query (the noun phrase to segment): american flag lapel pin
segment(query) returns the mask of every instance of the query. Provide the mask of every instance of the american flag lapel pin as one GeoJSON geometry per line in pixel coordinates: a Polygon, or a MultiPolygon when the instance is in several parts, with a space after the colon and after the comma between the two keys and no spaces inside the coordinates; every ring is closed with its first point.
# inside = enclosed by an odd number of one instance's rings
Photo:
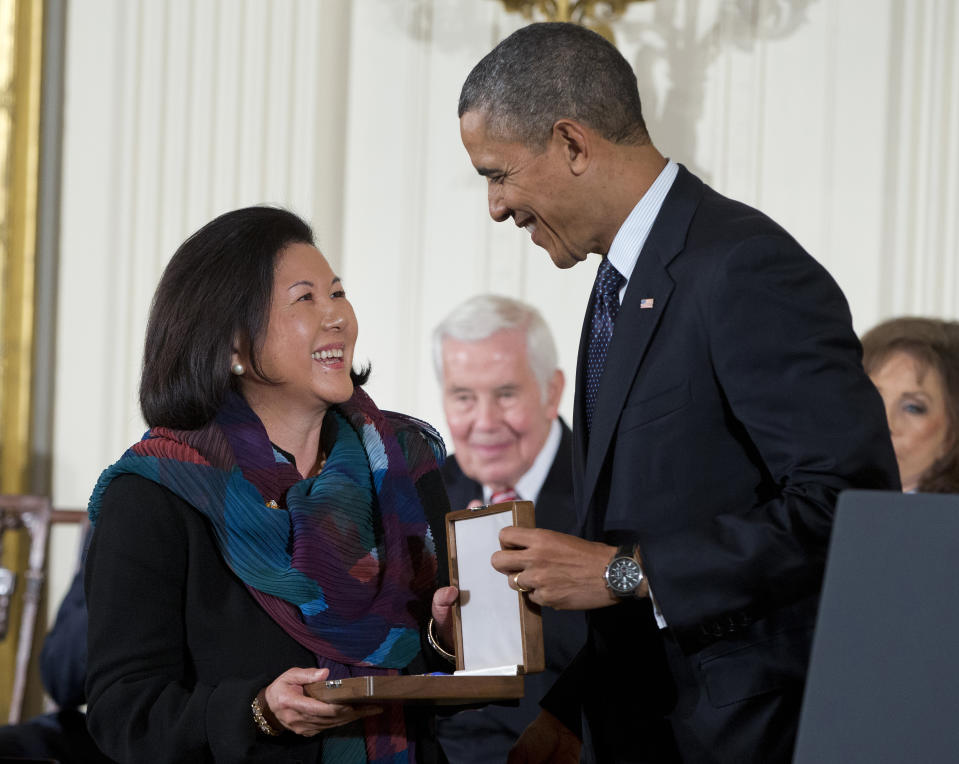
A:
{"type": "Polygon", "coordinates": [[[640,304],[640,309],[652,309],[654,306],[654,298],[649,297],[641,299],[640,304]]]}

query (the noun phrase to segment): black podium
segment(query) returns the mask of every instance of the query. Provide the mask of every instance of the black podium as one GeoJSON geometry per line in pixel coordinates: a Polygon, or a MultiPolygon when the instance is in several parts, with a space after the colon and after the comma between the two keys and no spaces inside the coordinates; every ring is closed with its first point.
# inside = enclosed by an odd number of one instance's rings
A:
{"type": "Polygon", "coordinates": [[[842,494],[838,503],[793,764],[875,764],[913,762],[931,764],[959,762],[959,495],[911,494],[851,491],[842,494]]]}

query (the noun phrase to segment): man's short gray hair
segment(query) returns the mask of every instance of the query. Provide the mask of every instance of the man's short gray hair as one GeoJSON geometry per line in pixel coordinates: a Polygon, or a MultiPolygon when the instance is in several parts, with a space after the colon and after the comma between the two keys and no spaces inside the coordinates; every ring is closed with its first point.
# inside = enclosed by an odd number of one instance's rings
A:
{"type": "Polygon", "coordinates": [[[438,381],[443,385],[443,342],[446,337],[465,342],[479,342],[502,330],[520,329],[525,333],[527,357],[531,369],[540,386],[545,402],[550,379],[558,367],[558,357],[555,343],[548,326],[539,311],[531,305],[510,297],[488,294],[473,297],[456,307],[434,330],[432,338],[434,368],[438,381]]]}
{"type": "Polygon", "coordinates": [[[542,149],[550,137],[554,123],[563,118],[575,120],[595,130],[606,139],[615,143],[642,145],[650,142],[642,112],[635,74],[629,64],[615,46],[594,32],[571,23],[537,23],[521,28],[502,41],[473,68],[462,87],[458,107],[458,117],[475,110],[485,116],[488,130],[498,139],[519,141],[530,149],[542,149]]]}

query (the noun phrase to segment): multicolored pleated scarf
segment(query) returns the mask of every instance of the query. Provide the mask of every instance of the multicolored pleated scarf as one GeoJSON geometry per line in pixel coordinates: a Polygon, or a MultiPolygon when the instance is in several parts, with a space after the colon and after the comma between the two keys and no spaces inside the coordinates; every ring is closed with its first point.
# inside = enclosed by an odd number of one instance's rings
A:
{"type": "MultiPolygon", "coordinates": [[[[273,448],[263,425],[241,396],[231,395],[212,423],[198,430],[184,431],[155,427],[101,475],[90,499],[89,514],[95,523],[105,490],[114,476],[136,473],[168,488],[202,513],[211,522],[221,555],[266,611],[294,638],[317,656],[318,665],[331,669],[331,677],[395,672],[407,666],[420,650],[420,627],[413,612],[428,612],[437,572],[435,547],[415,483],[443,458],[442,441],[425,423],[393,414],[388,418],[359,387],[349,401],[328,411],[337,423],[336,439],[320,475],[305,480],[283,454],[273,448]],[[406,428],[397,434],[394,422],[406,428]]],[[[402,708],[394,707],[381,715],[364,718],[365,735],[357,724],[342,728],[324,744],[324,761],[361,762],[401,762],[410,760],[402,708]]]]}

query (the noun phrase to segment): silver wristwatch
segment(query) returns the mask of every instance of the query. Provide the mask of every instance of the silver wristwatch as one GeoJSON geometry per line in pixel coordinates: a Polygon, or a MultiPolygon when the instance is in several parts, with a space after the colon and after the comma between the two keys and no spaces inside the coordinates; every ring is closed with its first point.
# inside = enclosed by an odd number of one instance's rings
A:
{"type": "Polygon", "coordinates": [[[620,546],[605,570],[604,576],[607,586],[614,595],[622,598],[635,596],[642,583],[644,576],[641,566],[635,558],[635,546],[631,544],[620,546]]]}

